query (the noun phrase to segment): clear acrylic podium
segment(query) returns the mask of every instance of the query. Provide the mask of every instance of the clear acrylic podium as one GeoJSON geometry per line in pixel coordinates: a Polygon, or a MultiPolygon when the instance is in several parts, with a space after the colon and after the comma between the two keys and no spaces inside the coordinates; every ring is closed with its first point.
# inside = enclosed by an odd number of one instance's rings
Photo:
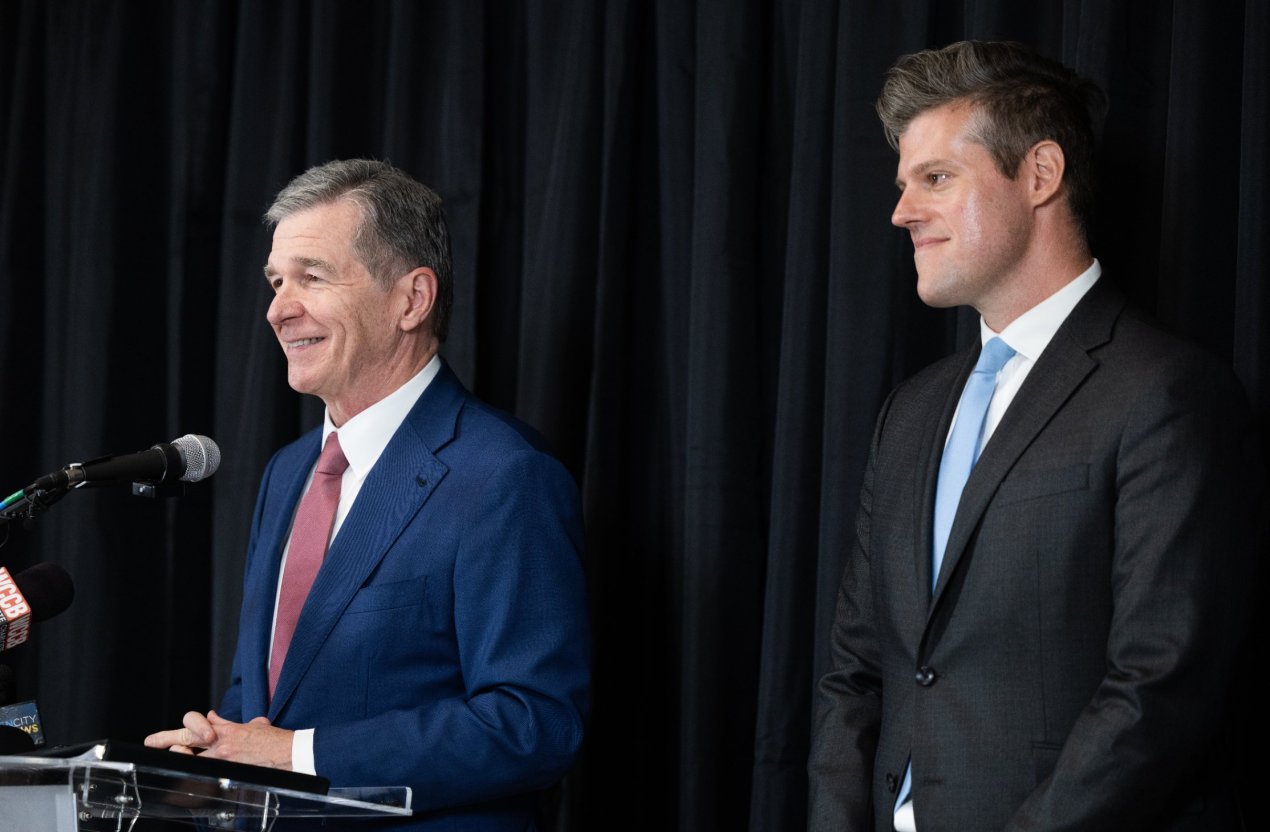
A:
{"type": "Polygon", "coordinates": [[[213,829],[268,831],[278,818],[383,818],[410,815],[410,788],[344,789],[332,788],[325,796],[226,778],[186,773],[174,768],[99,760],[91,751],[74,758],[0,756],[0,832],[129,832],[138,818],[156,818],[196,824],[213,829]]]}

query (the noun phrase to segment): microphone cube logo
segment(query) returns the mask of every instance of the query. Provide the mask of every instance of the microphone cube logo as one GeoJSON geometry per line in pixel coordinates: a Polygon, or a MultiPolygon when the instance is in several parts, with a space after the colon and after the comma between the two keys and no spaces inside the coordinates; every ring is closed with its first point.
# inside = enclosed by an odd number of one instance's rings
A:
{"type": "Polygon", "coordinates": [[[35,701],[31,700],[6,706],[0,708],[0,726],[11,726],[27,733],[36,747],[43,746],[45,743],[39,711],[35,701]]]}
{"type": "Polygon", "coordinates": [[[26,641],[29,635],[31,620],[31,609],[6,567],[0,566],[0,645],[2,650],[8,650],[26,641]]]}

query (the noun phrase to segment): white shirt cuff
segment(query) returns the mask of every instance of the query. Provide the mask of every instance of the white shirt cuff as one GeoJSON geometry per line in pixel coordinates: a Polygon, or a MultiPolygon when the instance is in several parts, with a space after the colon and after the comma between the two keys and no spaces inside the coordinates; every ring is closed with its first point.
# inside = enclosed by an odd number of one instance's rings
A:
{"type": "Polygon", "coordinates": [[[893,821],[896,832],[916,832],[916,825],[912,799],[904,802],[895,812],[893,821]]]}
{"type": "Polygon", "coordinates": [[[294,731],[292,746],[292,771],[312,775],[316,774],[314,755],[314,729],[303,729],[294,731]]]}

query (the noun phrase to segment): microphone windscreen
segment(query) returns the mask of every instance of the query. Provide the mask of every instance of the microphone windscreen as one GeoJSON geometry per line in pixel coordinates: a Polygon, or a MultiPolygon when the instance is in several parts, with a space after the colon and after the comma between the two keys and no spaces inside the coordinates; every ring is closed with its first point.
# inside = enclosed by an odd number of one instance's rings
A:
{"type": "Polygon", "coordinates": [[[194,434],[187,434],[175,440],[171,443],[178,451],[185,465],[185,470],[180,479],[187,482],[198,482],[211,476],[217,471],[221,460],[220,450],[216,443],[208,437],[194,434]]]}
{"type": "Polygon", "coordinates": [[[35,621],[44,621],[65,611],[73,601],[75,593],[73,581],[64,568],[54,563],[42,562],[30,567],[14,577],[15,581],[29,604],[35,621]]]}

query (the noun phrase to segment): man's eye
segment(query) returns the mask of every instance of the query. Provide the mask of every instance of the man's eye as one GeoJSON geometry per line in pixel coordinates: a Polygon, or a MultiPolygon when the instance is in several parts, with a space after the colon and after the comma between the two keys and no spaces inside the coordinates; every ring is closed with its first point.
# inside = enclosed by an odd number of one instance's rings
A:
{"type": "Polygon", "coordinates": [[[948,180],[949,176],[945,173],[932,173],[927,175],[928,182],[933,186],[938,186],[948,180]]]}

